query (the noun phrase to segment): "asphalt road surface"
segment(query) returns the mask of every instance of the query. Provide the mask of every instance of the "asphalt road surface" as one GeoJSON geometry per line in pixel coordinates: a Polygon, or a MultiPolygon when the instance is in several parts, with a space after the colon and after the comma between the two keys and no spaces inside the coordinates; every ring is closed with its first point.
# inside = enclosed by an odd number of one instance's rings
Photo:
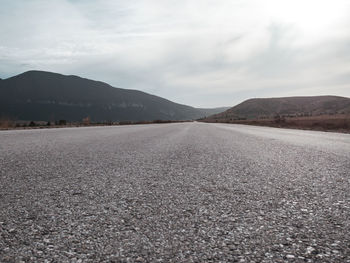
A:
{"type": "Polygon", "coordinates": [[[287,262],[350,262],[350,135],[344,134],[220,124],[183,123],[172,124],[5,131],[0,131],[0,262],[287,262]]]}

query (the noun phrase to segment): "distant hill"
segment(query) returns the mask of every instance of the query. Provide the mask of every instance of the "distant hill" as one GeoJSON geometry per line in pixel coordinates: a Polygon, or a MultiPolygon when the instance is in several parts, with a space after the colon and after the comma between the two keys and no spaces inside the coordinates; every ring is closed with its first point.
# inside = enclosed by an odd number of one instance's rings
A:
{"type": "Polygon", "coordinates": [[[210,116],[204,120],[208,121],[213,120],[222,120],[220,121],[229,120],[247,119],[268,118],[272,118],[277,115],[284,116],[308,116],[329,115],[345,113],[350,114],[350,98],[335,96],[311,96],[309,97],[295,97],[273,98],[259,98],[247,100],[221,113],[210,116]]]}
{"type": "Polygon", "coordinates": [[[221,113],[231,108],[232,107],[220,107],[216,108],[196,108],[200,110],[204,117],[209,116],[216,114],[221,113]]]}
{"type": "Polygon", "coordinates": [[[0,81],[0,117],[7,117],[19,120],[57,120],[64,119],[70,121],[79,121],[88,116],[94,121],[134,121],[163,120],[187,120],[200,118],[209,115],[208,112],[212,114],[218,113],[222,109],[199,109],[184,105],[175,103],[160,97],[148,94],[140,91],[116,88],[102,82],[87,79],[76,76],[68,76],[55,73],[40,71],[29,71],[22,74],[6,79],[0,81]]]}

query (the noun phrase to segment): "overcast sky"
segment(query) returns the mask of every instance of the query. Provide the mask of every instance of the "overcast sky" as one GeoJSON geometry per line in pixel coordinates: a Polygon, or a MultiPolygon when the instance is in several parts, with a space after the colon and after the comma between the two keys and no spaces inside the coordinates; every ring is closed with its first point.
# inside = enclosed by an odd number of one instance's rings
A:
{"type": "Polygon", "coordinates": [[[0,78],[5,78],[33,69],[76,75],[106,82],[116,87],[142,90],[177,102],[200,107],[232,106],[247,98],[301,95],[338,95],[350,97],[350,0],[177,0],[5,0],[0,0],[0,78]]]}

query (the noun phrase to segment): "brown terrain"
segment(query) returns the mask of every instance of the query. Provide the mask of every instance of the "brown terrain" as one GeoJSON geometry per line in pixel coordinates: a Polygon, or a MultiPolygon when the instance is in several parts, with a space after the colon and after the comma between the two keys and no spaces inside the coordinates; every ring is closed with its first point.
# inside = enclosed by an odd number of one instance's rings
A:
{"type": "Polygon", "coordinates": [[[294,97],[276,98],[250,99],[239,104],[222,113],[216,114],[200,120],[204,122],[231,123],[289,128],[306,129],[329,131],[350,132],[350,98],[334,96],[314,96],[312,97],[294,97]]]}

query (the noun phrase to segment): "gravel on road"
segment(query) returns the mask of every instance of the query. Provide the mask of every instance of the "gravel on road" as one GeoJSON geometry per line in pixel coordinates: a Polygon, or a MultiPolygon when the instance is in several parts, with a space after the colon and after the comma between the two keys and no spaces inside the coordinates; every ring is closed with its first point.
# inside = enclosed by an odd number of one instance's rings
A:
{"type": "Polygon", "coordinates": [[[0,262],[350,262],[350,135],[343,134],[223,124],[194,123],[51,129],[0,132],[0,262]]]}

